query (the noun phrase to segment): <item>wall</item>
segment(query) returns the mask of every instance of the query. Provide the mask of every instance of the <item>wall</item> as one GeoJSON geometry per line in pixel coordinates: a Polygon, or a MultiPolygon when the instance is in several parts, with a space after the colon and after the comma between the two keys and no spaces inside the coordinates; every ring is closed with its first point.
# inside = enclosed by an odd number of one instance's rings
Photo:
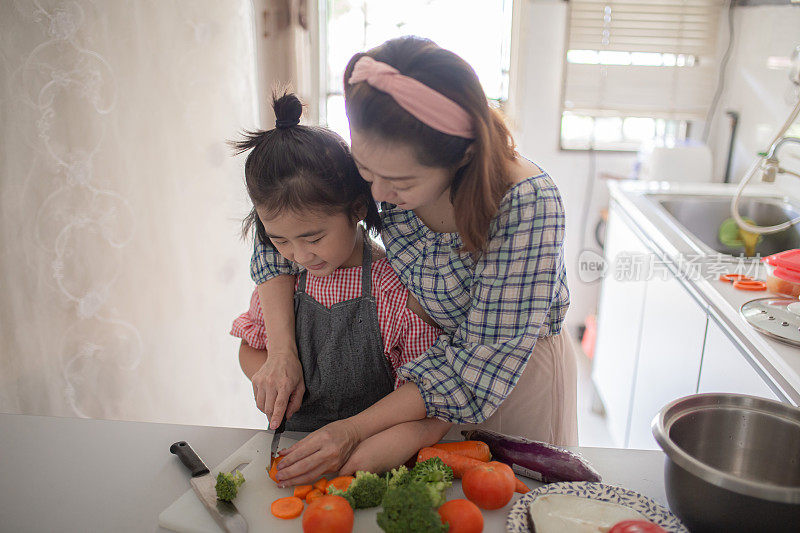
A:
{"type": "Polygon", "coordinates": [[[599,176],[603,173],[625,176],[630,175],[636,155],[628,153],[596,153],[563,151],[559,149],[562,72],[567,20],[567,3],[556,0],[518,0],[520,17],[518,60],[519,77],[514,81],[517,92],[511,105],[515,135],[521,153],[539,165],[551,175],[560,188],[565,206],[567,219],[565,248],[568,280],[572,303],[566,319],[566,324],[571,333],[575,334],[587,315],[595,312],[601,282],[584,283],[577,276],[577,261],[582,249],[600,250],[594,239],[594,229],[599,219],[600,210],[607,206],[608,198],[607,188],[599,176]],[[587,200],[587,192],[591,187],[591,195],[587,200]]]}
{"type": "MultiPolygon", "coordinates": [[[[726,84],[714,122],[709,141],[715,156],[715,178],[721,182],[724,175],[730,131],[730,126],[725,114],[726,109],[736,111],[740,114],[731,166],[731,182],[739,182],[760,151],[765,150],[781,125],[785,122],[796,101],[798,94],[788,79],[788,69],[767,68],[767,57],[789,57],[795,47],[800,46],[800,5],[782,5],[778,6],[739,6],[734,9],[734,46],[726,73],[726,84]]],[[[796,171],[800,171],[800,159],[790,157],[790,153],[799,154],[800,150],[786,145],[779,154],[782,163],[796,171]]],[[[780,187],[800,197],[800,180],[790,177],[779,177],[778,183],[780,187]]]]}

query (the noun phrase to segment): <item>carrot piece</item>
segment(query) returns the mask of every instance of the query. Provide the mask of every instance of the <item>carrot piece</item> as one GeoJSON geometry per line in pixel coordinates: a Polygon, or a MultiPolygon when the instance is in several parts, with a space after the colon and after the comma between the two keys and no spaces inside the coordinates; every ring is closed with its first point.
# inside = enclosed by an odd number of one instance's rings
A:
{"type": "Polygon", "coordinates": [[[310,503],[316,499],[320,498],[324,495],[322,491],[316,488],[314,488],[307,494],[306,499],[306,503],[310,503]]]}
{"type": "Polygon", "coordinates": [[[313,487],[319,490],[323,493],[325,493],[327,487],[328,481],[327,479],[323,477],[319,480],[313,484],[313,487]]]}
{"type": "Polygon", "coordinates": [[[276,500],[271,504],[271,513],[278,518],[283,519],[291,519],[296,518],[302,514],[304,507],[303,501],[300,498],[293,496],[283,497],[276,500]]]}
{"type": "Polygon", "coordinates": [[[487,444],[481,441],[460,441],[462,442],[438,443],[432,447],[460,455],[473,458],[487,463],[491,458],[490,450],[487,444]]]}
{"type": "Polygon", "coordinates": [[[276,475],[277,473],[277,467],[278,463],[284,458],[281,455],[273,460],[271,466],[269,469],[269,476],[273,481],[277,483],[276,475]]]}
{"type": "Polygon", "coordinates": [[[350,484],[355,478],[352,476],[340,476],[333,479],[327,484],[326,489],[326,494],[328,489],[332,486],[340,490],[345,491],[347,490],[350,484]]]}
{"type": "MultiPolygon", "coordinates": [[[[427,447],[420,450],[417,457],[417,462],[421,462],[434,457],[440,457],[444,463],[452,468],[454,477],[458,478],[462,478],[464,473],[472,468],[486,463],[473,458],[468,457],[453,453],[434,447],[427,447]]],[[[531,490],[515,476],[516,482],[515,491],[524,493],[531,490]]]]}
{"type": "Polygon", "coordinates": [[[425,447],[420,450],[417,457],[417,462],[422,462],[433,457],[440,457],[444,463],[453,469],[453,473],[456,478],[462,478],[463,474],[472,467],[484,464],[484,462],[476,459],[449,452],[438,448],[430,447],[425,447]]]}
{"type": "Polygon", "coordinates": [[[309,492],[313,489],[313,485],[299,485],[294,487],[293,495],[301,499],[305,499],[309,492]]]}

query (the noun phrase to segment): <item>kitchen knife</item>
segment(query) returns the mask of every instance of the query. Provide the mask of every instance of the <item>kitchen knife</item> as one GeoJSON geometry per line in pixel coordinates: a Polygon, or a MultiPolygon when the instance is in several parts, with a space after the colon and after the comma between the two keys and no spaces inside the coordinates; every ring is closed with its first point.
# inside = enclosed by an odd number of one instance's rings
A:
{"type": "Polygon", "coordinates": [[[247,533],[248,525],[245,519],[238,511],[233,503],[217,499],[215,486],[217,482],[204,463],[186,441],[180,441],[171,445],[170,452],[177,455],[181,461],[191,472],[192,476],[190,483],[196,494],[218,525],[228,532],[235,533],[247,533]]]}
{"type": "Polygon", "coordinates": [[[275,431],[272,440],[271,446],[271,450],[270,471],[272,467],[275,460],[278,456],[279,445],[281,436],[285,429],[286,421],[285,414],[280,425],[275,431]]]}

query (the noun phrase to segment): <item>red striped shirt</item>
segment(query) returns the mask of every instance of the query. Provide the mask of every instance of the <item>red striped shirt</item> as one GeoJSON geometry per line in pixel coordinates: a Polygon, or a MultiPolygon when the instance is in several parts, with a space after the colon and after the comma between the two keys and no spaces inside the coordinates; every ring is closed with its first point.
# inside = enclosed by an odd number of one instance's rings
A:
{"type": "MultiPolygon", "coordinates": [[[[397,377],[396,370],[425,352],[442,332],[439,328],[428,325],[417,315],[407,308],[408,291],[402,284],[386,258],[382,258],[372,263],[371,273],[372,281],[372,294],[376,297],[378,320],[386,356],[392,366],[396,388],[405,382],[397,377]]],[[[307,275],[306,293],[329,309],[333,304],[359,297],[361,293],[361,282],[362,266],[338,269],[326,277],[307,275]]],[[[249,346],[258,349],[266,349],[268,345],[258,293],[254,290],[251,298],[249,310],[234,320],[230,334],[243,339],[249,346]]]]}

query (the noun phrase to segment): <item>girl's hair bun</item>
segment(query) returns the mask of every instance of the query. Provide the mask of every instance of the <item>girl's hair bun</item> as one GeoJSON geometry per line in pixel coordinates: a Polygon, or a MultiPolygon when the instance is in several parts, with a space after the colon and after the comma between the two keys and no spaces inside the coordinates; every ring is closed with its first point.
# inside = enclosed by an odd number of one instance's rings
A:
{"type": "Polygon", "coordinates": [[[326,214],[344,213],[355,218],[363,217],[367,229],[376,232],[381,228],[381,220],[368,183],[362,179],[351,157],[348,144],[336,132],[314,125],[297,126],[304,107],[297,96],[287,91],[275,92],[272,96],[272,104],[277,120],[275,129],[246,131],[241,139],[231,142],[237,154],[249,151],[245,164],[245,182],[253,207],[243,222],[243,234],[247,235],[255,228],[256,241],[267,246],[272,246],[258,212],[269,219],[284,213],[301,213],[315,211],[326,214]],[[368,206],[366,216],[362,213],[364,205],[368,206]]]}
{"type": "Polygon", "coordinates": [[[302,111],[302,104],[295,94],[289,92],[285,92],[279,98],[277,93],[273,93],[273,108],[276,118],[276,128],[283,129],[292,127],[299,124],[302,111]]]}

